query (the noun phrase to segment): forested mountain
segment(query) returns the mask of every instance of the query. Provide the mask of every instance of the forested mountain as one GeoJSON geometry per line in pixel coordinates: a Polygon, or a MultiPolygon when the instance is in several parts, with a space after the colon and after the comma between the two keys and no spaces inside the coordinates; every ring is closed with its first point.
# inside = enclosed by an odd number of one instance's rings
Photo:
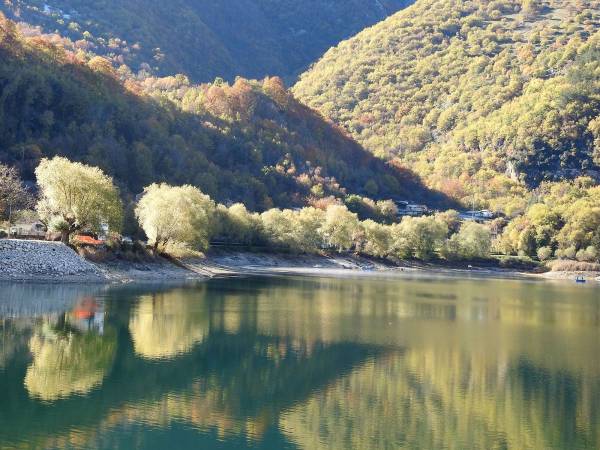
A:
{"type": "Polygon", "coordinates": [[[423,177],[429,185],[469,204],[473,202],[506,211],[522,208],[528,191],[546,180],[569,179],[584,176],[599,180],[600,147],[600,2],[596,0],[417,0],[415,4],[331,50],[303,76],[293,90],[298,97],[344,127],[364,146],[378,156],[397,160],[423,177]]]}
{"type": "Polygon", "coordinates": [[[131,194],[141,193],[143,187],[155,181],[167,181],[175,184],[192,183],[219,201],[243,201],[252,209],[263,209],[274,205],[291,206],[332,195],[340,198],[351,192],[367,193],[376,198],[397,196],[434,201],[439,198],[426,191],[412,174],[375,158],[342,131],[294,99],[278,78],[267,78],[262,81],[237,80],[232,85],[219,81],[212,84],[194,85],[183,75],[163,78],[135,76],[124,66],[117,70],[104,58],[78,52],[74,44],[66,39],[54,44],[40,35],[24,36],[16,24],[0,15],[0,162],[16,165],[26,179],[33,179],[33,170],[43,156],[60,155],[100,167],[116,178],[123,190],[131,194]]]}
{"type": "Polygon", "coordinates": [[[415,0],[229,0],[225,1],[203,0],[5,0],[0,7],[9,18],[42,27],[45,33],[56,32],[77,42],[77,46],[84,51],[90,50],[114,60],[117,64],[124,63],[136,71],[141,67],[158,75],[185,74],[195,81],[213,81],[217,76],[233,81],[236,76],[255,78],[276,75],[292,78],[334,45],[406,6],[415,0]]]}

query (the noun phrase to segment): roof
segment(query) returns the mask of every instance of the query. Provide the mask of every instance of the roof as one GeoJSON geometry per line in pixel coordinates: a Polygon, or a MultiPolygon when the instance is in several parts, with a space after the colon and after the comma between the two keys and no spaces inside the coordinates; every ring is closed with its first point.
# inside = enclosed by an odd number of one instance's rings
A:
{"type": "Polygon", "coordinates": [[[95,246],[104,245],[104,242],[100,240],[94,239],[93,237],[87,236],[78,235],[74,238],[78,243],[86,245],[93,245],[95,246]]]}

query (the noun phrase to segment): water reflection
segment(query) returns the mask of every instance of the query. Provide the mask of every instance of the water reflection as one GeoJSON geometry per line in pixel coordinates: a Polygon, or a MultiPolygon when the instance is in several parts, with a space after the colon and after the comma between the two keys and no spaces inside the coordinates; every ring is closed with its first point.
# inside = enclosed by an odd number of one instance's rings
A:
{"type": "Polygon", "coordinates": [[[204,304],[198,305],[182,292],[173,292],[148,295],[140,297],[136,306],[132,312],[129,324],[129,328],[134,344],[135,353],[150,359],[167,359],[190,351],[194,346],[202,341],[208,333],[209,328],[207,311],[203,308],[204,304]]]}
{"type": "Polygon", "coordinates": [[[6,319],[10,318],[29,317],[63,313],[70,309],[82,297],[89,296],[93,297],[104,289],[100,286],[95,286],[72,284],[50,284],[0,283],[0,318],[6,319]]]}
{"type": "Polygon", "coordinates": [[[24,299],[16,295],[2,299],[4,311],[13,311],[0,320],[0,448],[162,448],[166,445],[176,448],[239,448],[245,447],[323,449],[451,448],[578,449],[600,446],[600,357],[596,349],[600,340],[600,302],[594,288],[514,281],[260,278],[216,280],[195,286],[180,287],[72,288],[68,290],[27,287],[24,306],[11,305],[24,299]],[[57,313],[56,303],[70,305],[57,313]]]}
{"type": "MultiPolygon", "coordinates": [[[[69,311],[58,314],[49,312],[41,318],[33,320],[25,318],[8,324],[16,336],[7,335],[6,326],[3,338],[2,365],[6,365],[7,359],[15,353],[28,335],[28,348],[32,358],[25,375],[24,385],[30,396],[48,401],[66,397],[75,394],[84,394],[100,384],[112,361],[116,347],[116,338],[114,333],[104,333],[103,314],[98,308],[95,298],[88,295],[76,300],[73,308],[69,311]]],[[[40,303],[36,301],[31,303],[35,312],[39,311],[40,303]]],[[[60,289],[54,294],[65,295],[64,289],[60,289]]],[[[54,306],[49,301],[49,310],[53,312],[54,306]]],[[[67,299],[71,299],[70,295],[78,290],[68,292],[67,299]]],[[[43,292],[53,292],[43,288],[43,292]]],[[[21,304],[21,312],[26,311],[21,304]]]]}

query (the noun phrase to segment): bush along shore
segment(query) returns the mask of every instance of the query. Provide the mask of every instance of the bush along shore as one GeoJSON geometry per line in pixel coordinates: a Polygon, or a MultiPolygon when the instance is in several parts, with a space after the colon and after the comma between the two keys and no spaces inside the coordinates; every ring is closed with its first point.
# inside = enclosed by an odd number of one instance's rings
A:
{"type": "MultiPolygon", "coordinates": [[[[51,160],[43,159],[36,171],[39,189],[33,214],[51,231],[58,232],[63,243],[77,248],[81,255],[104,266],[104,277],[123,272],[145,273],[177,270],[163,256],[167,256],[180,270],[205,275],[212,273],[195,263],[190,271],[181,258],[196,258],[208,251],[212,243],[227,248],[259,249],[264,252],[338,259],[342,256],[352,259],[363,257],[382,264],[376,266],[471,268],[531,270],[540,268],[531,258],[510,256],[511,252],[499,257],[491,257],[494,250],[510,248],[510,239],[522,240],[524,232],[515,226],[508,226],[503,234],[497,227],[497,221],[485,224],[462,220],[458,212],[451,210],[420,217],[404,217],[398,222],[393,203],[381,201],[374,204],[383,220],[379,222],[369,219],[363,220],[338,199],[322,198],[312,206],[294,209],[269,209],[261,213],[251,212],[241,203],[219,205],[193,185],[173,186],[164,183],[147,186],[136,202],[123,203],[118,189],[110,178],[97,168],[56,157],[51,160]],[[121,239],[123,224],[134,233],[143,237],[144,245],[131,245],[133,241],[121,239]],[[91,247],[84,237],[102,233],[105,239],[98,241],[93,238],[91,247]]],[[[594,250],[583,241],[581,250],[574,253],[585,261],[589,261],[594,250]]],[[[31,199],[18,204],[25,205],[32,204],[31,199]]],[[[354,267],[364,268],[359,262],[354,267]]],[[[555,267],[566,267],[564,263],[555,267]]]]}

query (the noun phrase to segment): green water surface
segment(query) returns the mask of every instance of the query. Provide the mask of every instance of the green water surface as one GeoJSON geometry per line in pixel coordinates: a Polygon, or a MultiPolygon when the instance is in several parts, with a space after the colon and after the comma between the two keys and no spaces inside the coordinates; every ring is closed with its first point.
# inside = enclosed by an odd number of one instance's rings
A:
{"type": "Polygon", "coordinates": [[[571,283],[461,279],[256,277],[219,279],[187,286],[129,286],[125,287],[0,284],[0,449],[316,449],[600,449],[600,299],[598,287],[571,283]]]}

